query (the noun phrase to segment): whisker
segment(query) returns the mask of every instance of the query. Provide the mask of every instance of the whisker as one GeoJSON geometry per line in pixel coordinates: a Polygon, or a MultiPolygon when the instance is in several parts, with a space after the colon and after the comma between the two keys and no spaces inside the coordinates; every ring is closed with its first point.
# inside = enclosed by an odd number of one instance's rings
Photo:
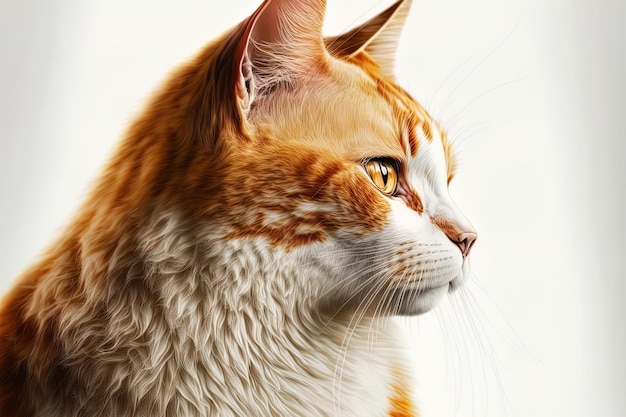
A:
{"type": "Polygon", "coordinates": [[[439,93],[446,84],[452,79],[455,74],[461,70],[472,58],[468,58],[460,64],[451,72],[449,74],[439,85],[433,94],[431,98],[428,98],[425,102],[425,107],[430,109],[431,101],[435,101],[439,93]]]}
{"type": "Polygon", "coordinates": [[[458,148],[465,142],[469,139],[487,130],[488,128],[488,124],[486,121],[482,121],[470,125],[462,129],[458,132],[455,132],[455,127],[456,123],[453,124],[447,123],[446,124],[453,148],[458,155],[459,151],[458,148]]]}
{"type": "Polygon", "coordinates": [[[446,111],[451,102],[451,98],[455,96],[457,91],[472,74],[484,63],[504,46],[512,36],[517,28],[518,23],[516,23],[507,36],[490,52],[481,59],[468,71],[454,87],[450,93],[449,92],[448,98],[444,101],[442,109],[438,113],[438,120],[443,120],[446,111]]]}
{"type": "MultiPolygon", "coordinates": [[[[503,384],[499,370],[500,368],[501,362],[490,340],[487,336],[488,335],[483,325],[482,329],[484,337],[489,343],[489,350],[490,354],[488,356],[491,363],[491,372],[499,389],[499,393],[504,403],[503,406],[506,413],[515,414],[510,403],[509,399],[503,384]]],[[[482,310],[481,304],[476,301],[471,291],[471,287],[468,286],[466,291],[464,291],[464,295],[468,295],[468,300],[475,302],[468,302],[468,306],[472,309],[474,316],[478,318],[478,322],[481,326],[485,323],[478,316],[479,312],[482,316],[486,316],[482,310]]]]}
{"type": "MultiPolygon", "coordinates": [[[[352,275],[345,278],[329,287],[328,289],[319,295],[318,295],[317,299],[319,299],[338,287],[339,286],[344,286],[348,284],[358,280],[362,277],[376,268],[376,266],[372,266],[365,270],[360,270],[356,272],[352,275]]],[[[335,318],[341,311],[344,308],[359,294],[361,289],[365,287],[374,279],[376,279],[376,274],[373,276],[368,278],[352,290],[353,294],[347,299],[341,305],[336,311],[329,319],[328,322],[335,318]]]]}
{"type": "Polygon", "coordinates": [[[460,116],[463,112],[477,101],[483,97],[496,91],[504,87],[524,81],[528,79],[528,77],[521,77],[516,79],[507,81],[494,86],[484,91],[467,102],[464,106],[457,110],[455,115],[450,118],[450,123],[456,122],[460,116]]]}
{"type": "MultiPolygon", "coordinates": [[[[500,316],[507,328],[513,335],[518,346],[507,340],[497,331],[498,329],[489,316],[480,310],[479,309],[480,316],[479,320],[488,323],[493,328],[504,343],[517,350],[521,350],[532,357],[537,362],[545,365],[545,363],[532,352],[517,333],[496,301],[493,297],[477,278],[472,280],[476,287],[479,291],[488,298],[491,305],[495,307],[500,316]]],[[[471,292],[471,288],[469,286],[467,289],[468,296],[470,296],[476,306],[480,306],[481,304],[476,298],[476,296],[471,292]]]]}
{"type": "Polygon", "coordinates": [[[349,344],[357,328],[375,297],[368,298],[373,291],[378,291],[379,286],[375,286],[368,291],[364,298],[367,301],[363,307],[363,302],[358,306],[355,313],[351,318],[347,327],[348,329],[344,337],[340,350],[340,354],[337,361],[335,369],[335,376],[333,386],[333,402],[337,405],[337,409],[340,410],[341,386],[341,382],[343,378],[343,372],[349,344]]]}

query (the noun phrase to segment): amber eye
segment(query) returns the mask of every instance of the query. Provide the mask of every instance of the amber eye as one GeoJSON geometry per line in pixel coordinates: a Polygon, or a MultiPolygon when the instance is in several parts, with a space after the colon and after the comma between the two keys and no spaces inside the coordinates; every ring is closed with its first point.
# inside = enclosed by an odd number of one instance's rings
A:
{"type": "Polygon", "coordinates": [[[367,161],[364,165],[367,172],[378,189],[379,188],[384,194],[393,195],[397,189],[398,177],[396,168],[392,162],[388,160],[372,159],[367,161]]]}

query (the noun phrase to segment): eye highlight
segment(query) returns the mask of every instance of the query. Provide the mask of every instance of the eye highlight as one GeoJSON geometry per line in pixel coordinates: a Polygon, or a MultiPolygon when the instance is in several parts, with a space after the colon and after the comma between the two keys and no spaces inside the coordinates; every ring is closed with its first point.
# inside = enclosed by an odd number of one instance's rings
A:
{"type": "Polygon", "coordinates": [[[395,164],[391,161],[383,159],[370,159],[363,164],[368,174],[377,188],[384,193],[388,195],[394,195],[396,191],[398,182],[398,176],[395,164]]]}

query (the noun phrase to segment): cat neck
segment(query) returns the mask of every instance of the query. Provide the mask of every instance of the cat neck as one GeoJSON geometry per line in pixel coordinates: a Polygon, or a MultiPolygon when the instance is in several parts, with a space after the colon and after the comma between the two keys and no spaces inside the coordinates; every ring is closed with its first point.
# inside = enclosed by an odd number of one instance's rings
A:
{"type": "Polygon", "coordinates": [[[402,355],[396,341],[396,329],[389,320],[362,314],[358,316],[349,314],[329,315],[315,309],[315,294],[310,283],[324,273],[324,268],[311,263],[305,268],[299,267],[288,258],[296,255],[269,248],[266,242],[252,239],[245,241],[214,241],[204,244],[181,241],[173,245],[169,242],[169,253],[153,245],[148,261],[158,283],[155,296],[161,300],[163,320],[167,325],[168,336],[152,334],[152,339],[165,341],[176,368],[189,370],[187,374],[200,376],[193,381],[178,377],[174,385],[179,394],[171,397],[181,408],[190,409],[206,402],[206,398],[225,398],[220,407],[207,415],[306,415],[381,416],[387,413],[402,355]]]}

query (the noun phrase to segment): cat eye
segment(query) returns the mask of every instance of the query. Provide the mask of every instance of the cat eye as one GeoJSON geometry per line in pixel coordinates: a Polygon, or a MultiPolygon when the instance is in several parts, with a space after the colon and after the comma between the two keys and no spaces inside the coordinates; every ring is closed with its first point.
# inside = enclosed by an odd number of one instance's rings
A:
{"type": "Polygon", "coordinates": [[[397,170],[395,165],[392,161],[381,159],[372,159],[365,162],[364,166],[368,174],[378,189],[384,193],[392,196],[396,191],[398,180],[397,170]]]}

